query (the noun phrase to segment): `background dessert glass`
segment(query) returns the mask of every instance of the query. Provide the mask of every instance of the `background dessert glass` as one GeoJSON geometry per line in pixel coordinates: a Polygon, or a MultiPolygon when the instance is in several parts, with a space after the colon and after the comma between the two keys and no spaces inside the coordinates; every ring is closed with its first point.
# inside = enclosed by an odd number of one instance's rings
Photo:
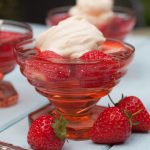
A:
{"type": "MultiPolygon", "coordinates": [[[[111,21],[106,23],[97,25],[97,28],[103,33],[106,38],[114,38],[120,40],[124,40],[127,34],[131,32],[136,22],[136,18],[133,11],[128,8],[122,7],[117,7],[117,6],[113,8],[114,16],[111,21]]],[[[68,12],[71,7],[72,6],[67,6],[69,7],[60,7],[53,9],[48,12],[48,15],[46,19],[46,24],[50,26],[56,25],[61,21],[69,17],[70,17],[68,13],[68,12]]]]}
{"type": "Polygon", "coordinates": [[[2,107],[11,106],[11,105],[16,103],[17,102],[17,98],[18,96],[16,91],[13,87],[10,82],[3,81],[3,78],[5,75],[13,70],[16,64],[16,62],[13,51],[15,44],[16,44],[21,41],[26,40],[30,38],[32,38],[32,30],[30,26],[28,24],[20,22],[5,20],[0,20],[1,21],[0,28],[0,107],[2,107]]]}
{"type": "MultiPolygon", "coordinates": [[[[127,71],[127,67],[131,61],[133,57],[134,53],[134,47],[128,44],[124,43],[125,51],[123,52],[116,52],[111,54],[117,62],[114,66],[104,65],[101,66],[101,61],[84,62],[78,59],[73,60],[65,59],[56,59],[51,58],[47,59],[40,59],[35,56],[38,52],[35,46],[35,40],[30,40],[17,44],[15,49],[15,53],[17,61],[23,74],[39,93],[48,98],[52,105],[48,105],[41,109],[31,114],[29,119],[32,121],[41,115],[48,114],[54,115],[55,117],[59,117],[61,114],[67,121],[68,119],[67,134],[68,138],[79,140],[82,139],[89,139],[89,131],[100,112],[106,108],[96,105],[100,98],[108,94],[112,89],[118,83],[120,79],[127,71]],[[90,77],[89,75],[89,80],[85,80],[84,73],[79,75],[78,73],[85,67],[89,69],[93,73],[97,72],[98,66],[100,67],[99,70],[100,75],[98,78],[90,77]],[[55,69],[58,74],[54,76],[48,69],[54,66],[55,66],[55,69]],[[53,79],[58,75],[62,76],[62,74],[66,76],[61,80],[53,79]],[[44,77],[47,76],[47,78],[44,77]]],[[[114,40],[109,39],[106,41],[118,42],[114,40]]],[[[103,63],[107,60],[103,59],[103,63]]]]}

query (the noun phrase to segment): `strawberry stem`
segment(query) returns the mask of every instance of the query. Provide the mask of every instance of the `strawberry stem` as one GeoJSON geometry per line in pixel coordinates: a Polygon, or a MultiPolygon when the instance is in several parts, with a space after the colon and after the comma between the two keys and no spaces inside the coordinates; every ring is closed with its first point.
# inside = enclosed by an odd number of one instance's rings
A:
{"type": "Polygon", "coordinates": [[[66,136],[67,131],[66,128],[68,122],[62,117],[64,116],[60,116],[59,120],[55,118],[55,120],[53,124],[52,125],[53,128],[56,135],[57,136],[62,140],[64,140],[66,136]]]}
{"type": "Polygon", "coordinates": [[[109,99],[114,106],[116,106],[116,104],[112,99],[110,95],[108,94],[109,99]]]}
{"type": "Polygon", "coordinates": [[[116,103],[112,100],[111,96],[108,94],[109,99],[114,106],[118,106],[117,105],[121,100],[125,98],[124,94],[121,95],[121,99],[116,103]]]}
{"type": "Polygon", "coordinates": [[[121,100],[125,98],[124,94],[122,92],[121,100]]]}
{"type": "Polygon", "coordinates": [[[111,107],[109,103],[108,104],[108,108],[110,108],[111,107]]]}

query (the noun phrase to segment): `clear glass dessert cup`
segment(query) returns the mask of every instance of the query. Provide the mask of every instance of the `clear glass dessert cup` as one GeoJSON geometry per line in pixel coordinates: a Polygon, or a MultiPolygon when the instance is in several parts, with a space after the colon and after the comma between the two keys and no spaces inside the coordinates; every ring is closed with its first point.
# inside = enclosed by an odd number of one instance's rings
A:
{"type": "MultiPolygon", "coordinates": [[[[127,34],[131,32],[136,22],[136,18],[134,13],[131,9],[123,7],[117,6],[115,6],[113,10],[114,14],[114,17],[109,22],[97,25],[97,28],[101,30],[99,31],[102,31],[105,37],[110,38],[121,40],[125,40],[124,39],[127,35],[127,34]]],[[[46,20],[46,24],[50,26],[56,25],[61,21],[69,17],[70,17],[68,13],[68,12],[71,7],[72,6],[67,6],[69,7],[61,7],[55,8],[49,11],[46,20]]]]}
{"type": "Polygon", "coordinates": [[[18,96],[16,91],[13,87],[10,82],[3,81],[3,77],[10,72],[15,68],[16,62],[13,51],[14,47],[18,42],[32,38],[32,30],[30,26],[28,24],[20,22],[5,20],[0,20],[1,24],[0,25],[0,107],[5,107],[10,106],[16,102],[18,96]]]}
{"type": "MultiPolygon", "coordinates": [[[[37,54],[39,53],[35,47],[35,40],[30,40],[17,44],[15,50],[15,54],[17,61],[20,66],[20,69],[22,73],[35,88],[39,93],[46,97],[52,104],[45,108],[41,111],[48,111],[48,114],[53,115],[57,117],[63,116],[68,122],[67,131],[67,138],[78,140],[89,139],[89,131],[100,112],[106,108],[96,105],[99,100],[110,92],[114,86],[116,86],[120,80],[125,74],[134,54],[134,47],[128,44],[124,43],[125,51],[121,53],[116,52],[111,54],[116,61],[115,65],[111,65],[103,64],[108,60],[103,59],[103,60],[87,62],[88,61],[82,61],[78,59],[71,60],[69,59],[50,58],[46,59],[36,58],[37,54]],[[43,110],[47,108],[49,110],[43,110]],[[85,72],[88,71],[88,73],[85,72]]],[[[113,42],[115,40],[108,39],[107,41],[113,42]]],[[[31,118],[31,122],[35,117],[31,118]]],[[[36,113],[38,114],[38,110],[36,113]]]]}

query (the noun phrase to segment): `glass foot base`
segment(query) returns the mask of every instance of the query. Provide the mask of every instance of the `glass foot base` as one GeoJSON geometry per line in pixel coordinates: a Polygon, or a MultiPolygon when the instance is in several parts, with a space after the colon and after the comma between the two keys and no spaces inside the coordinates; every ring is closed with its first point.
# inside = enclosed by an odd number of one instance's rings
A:
{"type": "Polygon", "coordinates": [[[18,100],[18,95],[16,91],[10,82],[4,81],[0,81],[0,108],[4,107],[8,107],[16,104],[18,100]]]}
{"type": "Polygon", "coordinates": [[[28,116],[30,124],[33,120],[34,120],[40,116],[48,114],[53,116],[58,117],[61,115],[69,122],[67,126],[67,138],[77,140],[82,140],[89,139],[89,131],[93,125],[93,124],[99,115],[105,108],[106,107],[100,106],[96,106],[91,110],[87,113],[79,115],[73,115],[63,114],[57,111],[53,105],[51,104],[49,104],[33,112],[28,116]]]}

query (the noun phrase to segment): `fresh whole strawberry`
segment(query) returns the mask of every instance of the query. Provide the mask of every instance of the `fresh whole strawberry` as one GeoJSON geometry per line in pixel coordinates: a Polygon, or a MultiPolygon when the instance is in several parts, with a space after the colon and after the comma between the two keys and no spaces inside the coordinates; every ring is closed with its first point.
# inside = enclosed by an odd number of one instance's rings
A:
{"type": "Polygon", "coordinates": [[[54,81],[52,82],[59,81],[63,81],[68,79],[70,75],[70,70],[69,66],[65,64],[61,64],[60,61],[60,60],[63,61],[63,58],[59,55],[53,52],[49,51],[45,51],[40,53],[34,58],[33,58],[26,60],[25,64],[24,73],[28,78],[41,80],[44,81],[54,81]]]}
{"type": "Polygon", "coordinates": [[[65,142],[66,128],[66,124],[67,124],[63,117],[59,117],[61,118],[59,120],[55,119],[51,116],[44,116],[40,117],[34,121],[33,122],[30,127],[27,138],[28,142],[32,149],[37,150],[61,150],[65,142]]]}
{"type": "Polygon", "coordinates": [[[107,108],[101,113],[100,114],[98,118],[94,124],[90,132],[90,137],[93,142],[103,144],[113,144],[125,142],[130,135],[131,133],[131,126],[128,119],[119,108],[115,107],[109,107],[111,108],[107,108]]]}
{"type": "Polygon", "coordinates": [[[124,111],[124,110],[130,115],[131,115],[133,125],[132,128],[133,131],[144,132],[146,132],[150,130],[150,116],[140,99],[134,96],[130,96],[126,97],[119,101],[120,102],[115,105],[120,109],[124,111]]]}
{"type": "Polygon", "coordinates": [[[88,88],[98,87],[104,85],[105,82],[108,81],[107,83],[111,82],[109,81],[111,78],[111,81],[115,79],[114,76],[117,72],[118,71],[119,65],[118,61],[111,56],[104,53],[98,50],[93,50],[83,54],[80,58],[80,60],[84,61],[84,64],[80,64],[76,65],[76,74],[77,78],[81,81],[81,85],[84,87],[90,87],[88,88]]]}

